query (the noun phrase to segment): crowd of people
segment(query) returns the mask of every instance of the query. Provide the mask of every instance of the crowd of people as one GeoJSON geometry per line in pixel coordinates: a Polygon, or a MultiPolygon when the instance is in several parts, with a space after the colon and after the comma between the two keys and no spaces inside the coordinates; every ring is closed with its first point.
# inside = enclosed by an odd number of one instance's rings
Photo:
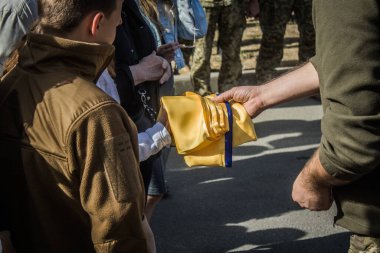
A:
{"type": "Polygon", "coordinates": [[[293,184],[292,199],[302,207],[316,211],[329,209],[334,201],[337,205],[336,223],[352,232],[348,253],[380,253],[380,247],[380,185],[380,131],[379,126],[380,86],[380,3],[376,0],[199,0],[185,0],[198,2],[207,28],[207,32],[193,40],[181,37],[178,25],[182,6],[196,6],[174,0],[1,0],[0,8],[0,252],[155,252],[155,240],[149,222],[157,205],[168,191],[165,173],[172,137],[167,113],[160,103],[160,97],[173,95],[174,72],[190,71],[194,92],[200,96],[212,94],[210,83],[210,60],[216,28],[219,30],[218,48],[222,51],[222,62],[218,80],[219,96],[205,99],[216,106],[231,101],[241,104],[252,118],[274,105],[306,96],[319,94],[323,105],[322,134],[320,146],[301,171],[293,184]],[[257,85],[238,87],[242,71],[240,49],[247,16],[258,19],[263,34],[256,67],[257,85]],[[275,68],[281,63],[286,25],[294,13],[300,34],[299,47],[300,67],[277,78],[275,68]]]}

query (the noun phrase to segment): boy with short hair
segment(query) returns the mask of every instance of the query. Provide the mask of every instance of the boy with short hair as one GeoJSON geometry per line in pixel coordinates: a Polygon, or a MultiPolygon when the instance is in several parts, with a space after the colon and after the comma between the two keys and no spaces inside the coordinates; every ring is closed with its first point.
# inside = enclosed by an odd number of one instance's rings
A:
{"type": "Polygon", "coordinates": [[[14,245],[18,252],[155,252],[154,239],[144,215],[145,195],[139,168],[137,133],[134,125],[125,112],[114,100],[96,87],[94,83],[111,59],[114,51],[112,44],[117,26],[121,23],[122,0],[39,0],[40,20],[35,33],[29,35],[25,44],[19,51],[19,63],[2,78],[0,88],[0,207],[4,212],[0,226],[0,230],[7,229],[11,231],[14,245]]]}

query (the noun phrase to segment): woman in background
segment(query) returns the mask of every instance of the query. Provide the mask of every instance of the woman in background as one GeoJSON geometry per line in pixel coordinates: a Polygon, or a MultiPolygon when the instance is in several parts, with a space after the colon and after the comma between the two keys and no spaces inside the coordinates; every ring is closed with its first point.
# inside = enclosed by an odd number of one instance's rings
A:
{"type": "MultiPolygon", "coordinates": [[[[180,47],[178,43],[162,44],[161,27],[159,23],[155,3],[148,0],[125,0],[123,7],[123,24],[118,27],[115,43],[115,60],[116,82],[121,104],[135,123],[138,129],[138,132],[142,132],[151,127],[155,124],[159,107],[159,100],[160,92],[166,95],[172,94],[173,90],[173,78],[171,68],[169,63],[173,60],[175,50],[180,47]],[[171,80],[170,85],[167,80],[171,80]]],[[[147,194],[147,203],[145,213],[149,221],[155,207],[167,190],[165,183],[164,172],[166,160],[161,151],[140,164],[140,168],[142,173],[147,194]]]]}

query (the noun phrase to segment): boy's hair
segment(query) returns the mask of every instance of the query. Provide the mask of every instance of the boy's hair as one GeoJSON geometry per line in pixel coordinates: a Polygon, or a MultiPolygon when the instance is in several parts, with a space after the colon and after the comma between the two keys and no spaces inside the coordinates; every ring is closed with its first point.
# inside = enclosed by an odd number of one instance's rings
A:
{"type": "Polygon", "coordinates": [[[99,11],[103,12],[107,17],[115,10],[116,6],[116,0],[38,0],[38,6],[40,19],[35,30],[37,32],[45,31],[43,33],[66,34],[72,31],[76,27],[78,26],[85,16],[94,11],[99,11]]]}
{"type": "MultiPolygon", "coordinates": [[[[38,0],[39,19],[34,26],[31,32],[40,33],[48,33],[54,35],[64,35],[70,33],[74,28],[78,26],[85,16],[93,11],[101,11],[108,17],[116,8],[116,0],[38,0]]],[[[5,63],[4,71],[0,76],[1,77],[10,71],[18,62],[19,50],[25,43],[26,36],[24,37],[5,63]]]]}

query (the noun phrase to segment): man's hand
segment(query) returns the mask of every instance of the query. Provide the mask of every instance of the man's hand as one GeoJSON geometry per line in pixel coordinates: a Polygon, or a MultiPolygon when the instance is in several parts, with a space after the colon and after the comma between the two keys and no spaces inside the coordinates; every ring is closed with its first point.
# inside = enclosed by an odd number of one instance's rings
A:
{"type": "Polygon", "coordinates": [[[213,99],[214,103],[215,102],[221,103],[225,101],[233,100],[236,102],[242,103],[246,110],[248,114],[252,117],[254,117],[261,113],[265,108],[260,96],[262,86],[241,86],[239,87],[235,87],[229,90],[214,98],[213,99]]]}
{"type": "Polygon", "coordinates": [[[328,210],[331,206],[333,202],[332,190],[332,186],[329,178],[331,177],[325,170],[322,166],[319,160],[319,152],[317,151],[307,163],[296,179],[293,185],[292,196],[293,200],[299,204],[303,208],[305,208],[313,211],[328,210]]]}
{"type": "Polygon", "coordinates": [[[328,210],[331,206],[333,202],[332,191],[331,187],[319,184],[310,179],[306,172],[303,169],[295,181],[293,185],[292,196],[293,200],[298,203],[300,207],[308,209],[314,211],[328,210]]]}
{"type": "Polygon", "coordinates": [[[250,0],[250,2],[249,2],[246,14],[247,14],[247,17],[252,17],[256,19],[260,19],[259,18],[260,9],[258,0],[250,0]]]}
{"type": "Polygon", "coordinates": [[[173,61],[174,59],[175,54],[175,50],[179,49],[180,48],[180,44],[177,42],[172,42],[170,43],[164,44],[159,47],[158,47],[157,51],[157,55],[161,56],[167,60],[169,62],[173,61]]]}
{"type": "Polygon", "coordinates": [[[159,80],[160,84],[162,84],[170,78],[171,74],[171,69],[168,61],[161,57],[155,54],[157,52],[152,52],[151,54],[145,57],[136,65],[130,66],[131,71],[136,85],[146,81],[154,81],[159,80]]]}

